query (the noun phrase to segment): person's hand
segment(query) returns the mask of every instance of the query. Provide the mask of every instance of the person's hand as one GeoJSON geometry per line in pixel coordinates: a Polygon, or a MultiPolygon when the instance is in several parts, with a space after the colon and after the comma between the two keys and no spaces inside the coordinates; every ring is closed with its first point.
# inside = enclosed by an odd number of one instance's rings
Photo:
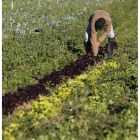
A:
{"type": "Polygon", "coordinates": [[[98,54],[95,54],[92,56],[97,57],[98,54]]]}

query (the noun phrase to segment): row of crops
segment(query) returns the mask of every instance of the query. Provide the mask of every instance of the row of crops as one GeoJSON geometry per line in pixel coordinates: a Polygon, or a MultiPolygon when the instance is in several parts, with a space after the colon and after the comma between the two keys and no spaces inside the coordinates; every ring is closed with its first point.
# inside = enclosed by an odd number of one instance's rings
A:
{"type": "MultiPolygon", "coordinates": [[[[76,140],[79,139],[100,139],[98,140],[107,139],[111,140],[124,139],[128,139],[133,140],[137,139],[138,135],[137,120],[138,122],[137,113],[138,105],[137,100],[138,96],[137,85],[138,87],[137,70],[138,64],[136,59],[124,65],[122,65],[123,58],[129,59],[129,55],[124,54],[120,59],[120,63],[112,62],[105,63],[99,66],[90,68],[90,73],[84,73],[81,75],[76,77],[75,80],[71,80],[63,85],[46,97],[40,97],[38,101],[33,101],[32,105],[30,110],[23,109],[22,113],[14,113],[10,124],[4,127],[3,128],[3,138],[11,140],[18,139],[31,139],[48,140],[61,139],[59,140],[72,139],[76,140]]],[[[131,47],[132,44],[130,44],[126,47],[131,47]]]]}
{"type": "Polygon", "coordinates": [[[101,0],[95,1],[97,0],[92,1],[88,0],[89,1],[76,0],[72,1],[66,0],[68,1],[61,0],[58,5],[56,4],[54,0],[47,1],[45,0],[41,1],[41,5],[38,9],[37,4],[38,1],[19,1],[15,0],[14,3],[15,7],[13,11],[11,13],[10,4],[11,1],[4,1],[3,4],[3,19],[2,17],[3,25],[3,36],[8,37],[9,37],[13,36],[13,32],[15,32],[19,34],[17,35],[24,37],[27,32],[34,33],[35,33],[36,29],[37,31],[44,28],[48,29],[55,26],[59,26],[63,22],[65,26],[68,24],[70,24],[72,20],[76,20],[80,16],[86,12],[91,9],[93,10],[94,8],[95,7],[103,5],[110,3],[112,3],[112,0],[103,1],[101,0]],[[92,6],[90,5],[94,5],[94,7],[92,6]],[[9,9],[6,8],[10,7],[9,8],[9,9]]]}
{"type": "Polygon", "coordinates": [[[33,101],[32,105],[30,110],[25,110],[21,113],[14,114],[13,119],[9,126],[5,127],[3,131],[3,138],[9,139],[31,139],[48,140],[61,139],[59,140],[72,139],[76,140],[79,139],[100,139],[98,140],[107,139],[111,140],[124,139],[136,140],[138,135],[137,122],[137,111],[138,107],[137,100],[138,95],[136,90],[137,84],[137,67],[138,65],[137,60],[132,61],[123,67],[122,68],[121,63],[111,62],[105,63],[95,68],[88,73],[85,73],[66,83],[64,85],[47,97],[42,97],[37,101],[33,101]],[[125,68],[125,70],[121,69],[125,68]]]}
{"type": "MultiPolygon", "coordinates": [[[[73,61],[84,54],[83,39],[88,22],[89,15],[95,10],[99,9],[93,2],[86,6],[84,2],[81,2],[76,5],[71,5],[64,9],[59,9],[55,8],[50,11],[54,16],[57,12],[62,22],[60,26],[55,26],[52,28],[48,29],[44,26],[47,24],[42,23],[42,26],[40,30],[37,34],[30,34],[30,32],[26,33],[24,38],[18,36],[19,34],[11,28],[10,30],[10,23],[11,22],[3,22],[3,26],[6,26],[6,23],[9,24],[3,31],[6,29],[10,33],[12,37],[8,38],[7,39],[4,35],[2,44],[3,48],[2,60],[3,64],[2,75],[2,79],[3,83],[2,87],[3,93],[12,91],[16,91],[19,88],[24,87],[31,84],[37,84],[38,80],[46,75],[50,74],[54,70],[60,70],[73,61]],[[81,16],[77,16],[77,20],[73,19],[69,25],[66,25],[66,22],[61,19],[64,17],[68,17],[67,13],[71,14],[71,16],[79,15],[75,12],[78,10],[82,12],[81,16]],[[85,5],[87,9],[83,14],[83,12],[85,5]],[[56,11],[60,11],[59,13],[56,11]]],[[[135,2],[132,1],[132,5],[128,5],[129,8],[126,7],[122,9],[118,6],[120,2],[114,2],[112,7],[108,7],[110,10],[110,14],[113,20],[114,30],[118,26],[123,19],[132,9],[135,2]],[[119,14],[115,15],[114,13],[119,11],[119,14]]],[[[30,18],[31,19],[30,15],[24,16],[24,18],[20,14],[25,12],[15,14],[15,24],[20,25],[17,23],[23,24],[25,19],[28,23],[27,26],[30,26],[30,18]]],[[[37,19],[40,19],[36,17],[44,17],[46,10],[42,8],[41,13],[37,13],[33,14],[37,19]]],[[[138,17],[131,17],[129,26],[132,21],[138,17]]],[[[14,14],[14,12],[9,11],[9,14],[14,14]]],[[[10,20],[10,17],[6,17],[6,20],[10,20]]],[[[37,22],[34,23],[38,26],[40,24],[37,22]]],[[[3,14],[6,13],[3,8],[3,14]]],[[[116,30],[116,35],[119,34],[116,30]]],[[[104,40],[103,45],[106,44],[104,40]]],[[[51,19],[53,17],[50,15],[51,19]]],[[[46,20],[41,20],[43,22],[46,20]]],[[[103,9],[102,6],[100,9],[103,9]]],[[[3,19],[5,18],[3,15],[3,19]]],[[[27,27],[30,29],[32,28],[27,27]]],[[[31,14],[31,11],[29,13],[31,14]]]]}
{"type": "MultiPolygon", "coordinates": [[[[99,140],[107,139],[108,140],[115,140],[126,139],[133,140],[138,139],[138,89],[138,48],[137,50],[138,42],[137,40],[138,36],[137,29],[138,31],[137,14],[137,0],[129,0],[122,2],[115,2],[111,5],[106,5],[99,8],[109,12],[112,18],[117,42],[119,47],[117,51],[114,49],[114,58],[108,63],[105,55],[102,59],[99,66],[95,65],[88,67],[88,69],[79,76],[74,77],[65,83],[63,82],[54,88],[51,88],[43,84],[42,86],[50,93],[43,97],[39,97],[38,101],[30,101],[30,109],[25,109],[13,112],[10,118],[3,115],[3,139],[6,140],[24,139],[53,140],[57,139],[64,140],[66,139],[71,140],[85,139],[90,140],[94,139],[99,140]]],[[[84,54],[83,41],[84,32],[88,23],[87,20],[89,16],[93,11],[93,9],[79,16],[78,20],[72,21],[67,32],[64,32],[65,26],[54,27],[46,32],[45,29],[37,34],[33,34],[27,33],[26,38],[19,38],[15,33],[15,37],[8,39],[4,38],[3,45],[3,92],[13,91],[20,87],[39,82],[42,77],[46,78],[51,72],[61,70],[73,61],[84,54]],[[30,81],[35,79],[35,82],[30,81]]],[[[106,44],[107,40],[103,40],[102,47],[106,44]]],[[[38,89],[38,87],[34,87],[34,89],[38,89]]],[[[35,90],[34,93],[39,92],[35,90]]],[[[13,92],[8,95],[14,94],[13,92]]],[[[103,32],[99,32],[99,35],[103,32]]],[[[16,98],[12,98],[13,101],[16,98]]]]}

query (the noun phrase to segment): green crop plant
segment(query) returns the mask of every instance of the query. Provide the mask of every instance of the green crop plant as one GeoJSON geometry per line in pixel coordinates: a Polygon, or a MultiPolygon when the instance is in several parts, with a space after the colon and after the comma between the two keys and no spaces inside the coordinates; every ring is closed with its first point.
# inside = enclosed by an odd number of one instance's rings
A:
{"type": "MultiPolygon", "coordinates": [[[[68,128],[68,132],[76,129],[78,136],[73,133],[73,138],[81,137],[83,130],[88,130],[84,132],[84,136],[87,136],[87,131],[90,130],[89,137],[90,139],[92,131],[98,136],[99,131],[103,135],[99,138],[104,138],[106,133],[108,134],[105,136],[113,138],[115,134],[118,138],[130,136],[135,138],[135,134],[131,133],[126,135],[122,128],[126,126],[129,128],[133,127],[136,128],[137,116],[137,100],[132,98],[137,98],[136,92],[137,91],[128,85],[135,85],[137,88],[137,67],[134,67],[137,65],[137,61],[131,62],[126,70],[118,73],[122,69],[119,64],[111,62],[98,66],[90,72],[86,74],[86,73],[76,77],[75,80],[71,80],[54,92],[53,96],[47,97],[42,97],[37,101],[33,101],[33,104],[31,110],[26,110],[22,113],[18,114],[14,114],[13,119],[9,126],[3,130],[3,136],[8,139],[15,137],[10,134],[16,134],[16,130],[21,130],[17,138],[25,137],[30,135],[30,131],[32,132],[38,130],[38,126],[41,127],[46,127],[41,123],[44,119],[48,120],[52,121],[52,117],[59,121],[57,117],[61,118],[59,123],[57,122],[53,124],[54,128],[59,130],[61,134],[61,137],[56,130],[56,132],[47,133],[44,137],[50,139],[55,139],[55,137],[59,137],[60,139],[64,137],[70,137],[70,133],[62,133],[68,128]],[[94,121],[101,125],[103,120],[105,129],[100,129],[94,130],[91,128],[95,126],[90,121],[94,121]],[[83,118],[89,114],[87,113],[93,114],[94,117],[91,120],[91,117],[87,117],[83,124],[80,119],[85,119],[83,118]],[[120,131],[111,131],[117,129],[116,127],[121,128],[120,131]],[[105,116],[111,120],[106,122],[105,116]],[[127,116],[127,114],[131,114],[133,111],[133,115],[127,116]],[[115,127],[109,127],[113,123],[115,127]],[[111,116],[115,114],[114,120],[111,116]],[[121,121],[118,123],[119,116],[121,121]],[[129,121],[130,122],[126,122],[126,117],[129,121]],[[64,126],[63,122],[64,120],[66,124],[64,126]],[[75,117],[78,117],[76,122],[75,117]],[[133,81],[131,78],[133,75],[133,81]],[[130,80],[132,84],[128,82],[130,80]],[[69,122],[65,121],[65,119],[69,120],[67,121],[69,122]]],[[[50,128],[45,128],[48,130],[50,128]]]]}
{"type": "MultiPolygon", "coordinates": [[[[62,85],[58,85],[55,89],[51,89],[51,94],[46,97],[40,97],[38,101],[32,101],[31,109],[25,109],[20,113],[16,113],[14,112],[9,120],[3,119],[2,135],[4,140],[11,139],[50,140],[60,139],[77,140],[91,140],[95,139],[102,140],[138,139],[138,55],[138,43],[137,6],[137,0],[129,0],[127,1],[119,2],[115,1],[110,5],[99,6],[94,8],[93,1],[83,1],[79,1],[74,5],[71,0],[64,5],[61,3],[58,7],[50,3],[48,6],[49,11],[44,10],[43,5],[37,10],[43,13],[42,18],[51,20],[51,16],[56,24],[55,12],[59,9],[58,18],[63,17],[62,24],[58,25],[58,22],[55,26],[51,21],[47,23],[46,21],[42,22],[39,18],[37,22],[32,11],[37,12],[35,7],[33,7],[30,14],[25,15],[25,9],[20,9],[17,19],[7,18],[11,16],[4,12],[3,11],[4,16],[3,26],[7,26],[4,22],[10,20],[10,25],[15,27],[7,30],[8,34],[6,32],[6,27],[4,27],[3,46],[3,93],[16,90],[19,87],[27,86],[34,78],[38,83],[38,79],[50,73],[54,70],[60,70],[80,56],[84,54],[83,43],[83,38],[88,22],[89,15],[96,9],[100,9],[108,11],[111,16],[118,45],[118,50],[114,52],[114,58],[109,62],[105,57],[99,66],[88,67],[87,71],[73,79],[68,81],[62,85]],[[22,32],[20,24],[24,23],[28,29],[24,37],[19,35],[16,31],[21,31],[22,32]],[[34,33],[32,29],[38,27],[38,22],[40,31],[34,33]],[[77,54],[72,51],[75,47],[80,50],[77,54]],[[20,14],[24,14],[24,18],[20,18],[20,14]],[[62,6],[66,6],[62,10],[61,6],[62,6]],[[55,6],[56,10],[52,10],[55,6]],[[51,29],[47,29],[50,25],[51,29]],[[67,14],[64,18],[65,12],[67,14]],[[70,50],[66,47],[69,46],[70,50]],[[16,25],[15,23],[21,23],[16,25]]],[[[11,10],[6,5],[3,10],[11,10]]],[[[102,42],[103,46],[107,43],[107,39],[102,42]]],[[[14,8],[13,12],[15,17],[17,13],[14,8]]],[[[41,16],[38,12],[37,17],[41,16]]],[[[101,33],[103,32],[99,32],[98,37],[101,33]]]]}
{"type": "MultiPolygon", "coordinates": [[[[2,41],[3,51],[2,57],[3,65],[3,93],[17,90],[18,88],[32,84],[30,81],[35,78],[36,80],[42,77],[47,74],[49,74],[54,70],[59,70],[80,56],[84,54],[83,39],[86,28],[88,21],[89,15],[95,10],[99,8],[94,6],[92,2],[89,1],[85,3],[81,1],[75,4],[68,5],[60,11],[60,7],[59,6],[54,9],[53,6],[51,11],[45,11],[43,7],[38,11],[34,10],[26,13],[21,10],[20,12],[11,12],[11,19],[5,10],[3,13],[3,33],[5,32],[5,27],[12,36],[8,38],[3,34],[3,42],[2,41]],[[49,29],[46,27],[50,20],[51,23],[53,16],[51,14],[55,13],[58,9],[59,7],[59,14],[57,15],[59,18],[63,18],[60,25],[55,25],[49,29]],[[25,24],[26,32],[24,36],[20,35],[21,27],[25,27],[21,24],[25,24]],[[64,18],[66,12],[69,19],[64,18]],[[9,22],[12,26],[6,26],[9,22]],[[41,31],[39,32],[34,32],[36,29],[41,31]],[[74,49],[76,49],[77,53],[73,52],[74,49]],[[5,24],[4,20],[9,20],[5,24]],[[66,20],[71,21],[67,24],[66,20]],[[75,16],[78,18],[70,18],[75,16]],[[43,21],[48,22],[43,24],[43,21]],[[40,20],[41,17],[45,19],[40,20]],[[18,78],[16,77],[20,77],[20,82],[18,78]],[[95,8],[93,11],[93,6],[95,8]],[[24,77],[21,75],[25,75],[24,77]]],[[[114,7],[108,7],[108,5],[103,7],[103,9],[108,11],[111,15],[114,28],[116,36],[119,32],[121,32],[127,24],[130,26],[130,21],[137,18],[137,16],[132,16],[138,11],[133,9],[133,12],[128,13],[129,10],[130,12],[133,6],[137,7],[136,3],[132,2],[133,1],[128,2],[125,1],[124,4],[127,8],[123,11],[119,11],[120,5],[119,7],[119,2],[114,2],[114,7]],[[127,21],[122,24],[115,25],[117,21],[125,18],[127,21]],[[123,16],[117,18],[112,15],[117,12],[119,16],[123,12],[123,16]],[[122,27],[120,30],[120,25],[122,27]],[[129,3],[131,2],[131,6],[129,3]],[[114,12],[111,11],[114,10],[114,12]]],[[[102,44],[104,45],[106,43],[106,39],[102,44]]],[[[103,32],[99,32],[98,37],[101,33],[103,32]]],[[[57,22],[53,19],[53,22],[57,22]]]]}
{"type": "Polygon", "coordinates": [[[61,102],[66,100],[67,101],[68,101],[74,98],[74,96],[77,96],[77,86],[80,88],[78,89],[85,88],[85,85],[88,84],[87,88],[90,84],[93,85],[94,85],[95,81],[100,78],[98,77],[102,74],[102,70],[107,69],[115,69],[120,65],[118,65],[115,63],[109,62],[109,63],[98,66],[97,69],[96,69],[92,71],[87,75],[86,74],[79,76],[78,75],[74,81],[70,81],[63,86],[61,89],[61,87],[57,90],[59,91],[55,91],[54,96],[46,97],[42,97],[38,100],[40,101],[33,101],[33,103],[31,111],[27,112],[24,112],[19,114],[15,114],[15,118],[12,120],[16,123],[11,123],[10,126],[5,128],[5,132],[4,130],[3,133],[7,139],[11,139],[9,138],[13,136],[9,134],[13,132],[14,132],[18,129],[22,128],[23,127],[27,127],[22,133],[21,131],[21,136],[28,131],[28,129],[34,128],[35,124],[42,119],[47,118],[53,117],[58,114],[56,113],[59,112],[60,112],[62,108],[62,106],[61,102]],[[90,78],[91,76],[92,78],[92,79],[90,78]],[[30,122],[30,123],[28,122],[29,120],[30,122]]]}

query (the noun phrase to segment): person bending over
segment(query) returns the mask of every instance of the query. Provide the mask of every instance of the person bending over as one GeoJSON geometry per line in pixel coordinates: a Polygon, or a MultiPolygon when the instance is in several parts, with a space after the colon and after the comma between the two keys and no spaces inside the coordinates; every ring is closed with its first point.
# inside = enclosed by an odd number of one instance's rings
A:
{"type": "Polygon", "coordinates": [[[94,12],[90,17],[88,21],[89,21],[89,23],[87,27],[84,39],[84,44],[86,52],[87,55],[92,52],[93,52],[93,56],[96,57],[97,57],[98,53],[98,50],[101,42],[108,36],[108,59],[112,59],[113,57],[113,48],[114,44],[115,36],[112,24],[110,15],[105,11],[101,10],[98,10],[94,12]],[[98,40],[97,39],[97,30],[103,30],[103,29],[105,30],[103,34],[102,34],[98,40]]]}

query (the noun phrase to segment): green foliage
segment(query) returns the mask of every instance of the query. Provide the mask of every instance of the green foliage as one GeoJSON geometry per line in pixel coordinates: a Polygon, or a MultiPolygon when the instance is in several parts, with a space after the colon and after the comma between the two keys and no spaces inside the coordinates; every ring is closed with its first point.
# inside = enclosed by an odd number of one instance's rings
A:
{"type": "Polygon", "coordinates": [[[9,126],[4,128],[3,132],[4,136],[8,138],[13,136],[13,134],[17,135],[16,130],[21,130],[20,134],[18,134],[18,138],[32,137],[42,139],[64,139],[68,138],[72,139],[80,139],[96,137],[99,139],[104,139],[106,138],[111,139],[113,138],[118,139],[127,138],[131,137],[136,139],[135,131],[137,131],[137,111],[138,107],[137,102],[137,90],[131,87],[133,86],[137,87],[137,67],[134,67],[138,64],[136,60],[127,65],[127,69],[126,69],[119,73],[118,71],[122,70],[121,65],[114,62],[109,62],[101,65],[94,69],[90,72],[79,76],[77,76],[75,80],[71,80],[54,92],[53,96],[47,97],[41,97],[38,101],[34,101],[31,110],[25,110],[23,113],[14,115],[12,124],[11,122],[9,126]],[[40,126],[43,131],[37,131],[40,126]],[[130,82],[133,83],[130,87],[128,81],[132,81],[130,82]],[[36,134],[32,135],[34,132],[38,132],[36,134]],[[124,128],[128,128],[125,131],[124,128]],[[133,79],[131,78],[133,75],[133,79]]]}
{"type": "MultiPolygon", "coordinates": [[[[137,7],[137,4],[132,1],[124,1],[125,8],[121,8],[120,4],[122,3],[113,1],[113,6],[106,5],[108,1],[100,1],[96,2],[96,6],[94,1],[76,1],[73,5],[73,2],[69,1],[66,3],[60,1],[61,4],[58,5],[50,3],[47,10],[43,5],[36,11],[36,7],[30,6],[37,3],[33,1],[29,3],[22,3],[23,5],[27,4],[26,9],[17,9],[12,12],[9,8],[9,10],[3,9],[3,34],[6,34],[7,30],[10,37],[3,35],[2,48],[2,60],[3,64],[2,71],[2,80],[4,84],[2,86],[3,93],[13,91],[21,87],[26,86],[30,84],[34,84],[33,79],[37,80],[41,78],[45,75],[50,74],[54,70],[59,70],[80,56],[84,54],[83,39],[84,35],[88,22],[89,15],[90,15],[97,9],[101,9],[105,10],[110,13],[112,20],[116,36],[117,35],[126,28],[130,27],[132,22],[136,21],[137,17],[137,9],[133,7],[137,7]],[[27,29],[26,30],[24,37],[20,31],[24,30],[23,28],[27,29]],[[56,25],[57,21],[61,21],[59,25],[60,26],[56,25]],[[123,24],[117,23],[117,22],[123,21],[123,24]],[[35,29],[39,30],[41,32],[35,32],[35,29]],[[59,11],[56,16],[56,11],[59,11]]],[[[119,46],[124,45],[123,42],[125,39],[125,43],[131,40],[132,36],[130,31],[130,35],[127,35],[118,39],[117,40],[119,46]]],[[[20,1],[16,2],[16,0],[14,4],[20,6],[20,1]]],[[[102,44],[104,45],[107,41],[105,39],[102,44]]],[[[132,34],[137,35],[137,31],[132,34]]],[[[99,32],[98,36],[100,36],[102,32],[99,32]]],[[[7,1],[2,3],[4,6],[7,1]]],[[[46,1],[40,1],[43,3],[46,1]]]]}
{"type": "MultiPolygon", "coordinates": [[[[137,1],[133,0],[129,0],[121,3],[114,1],[113,4],[100,7],[100,8],[109,12],[112,18],[113,25],[119,47],[112,60],[98,66],[90,67],[90,72],[86,72],[72,80],[72,79],[57,88],[47,97],[42,97],[37,101],[33,101],[32,106],[30,110],[25,109],[22,113],[14,113],[9,121],[5,118],[2,120],[6,123],[3,124],[3,139],[8,140],[18,139],[23,140],[27,139],[32,140],[38,139],[39,140],[53,140],[57,139],[64,140],[94,140],[92,139],[101,140],[105,139],[110,140],[132,139],[133,140],[138,139],[138,59],[137,24],[137,1]],[[126,27],[129,31],[125,31],[126,27]],[[120,34],[122,31],[126,32],[120,34]]],[[[34,78],[38,78],[50,73],[53,69],[58,70],[77,58],[79,53],[81,56],[84,52],[82,44],[83,43],[82,39],[87,25],[87,20],[89,16],[93,11],[93,5],[89,3],[87,10],[80,15],[76,21],[76,19],[72,19],[69,25],[62,23],[62,26],[55,26],[47,31],[42,23],[43,30],[38,34],[26,34],[25,38],[21,38],[16,35],[10,39],[3,37],[3,92],[14,90],[18,87],[28,85],[28,82],[34,78]],[[81,50],[81,52],[75,53],[72,51],[75,47],[81,50]],[[70,50],[66,47],[69,46],[70,50]]],[[[66,6],[66,11],[69,11],[69,14],[74,15],[79,14],[85,3],[80,2],[79,6],[75,5],[66,6]],[[74,10],[79,7],[79,10],[74,10]]],[[[46,11],[42,9],[39,10],[45,15],[46,11]]],[[[62,17],[65,13],[58,12],[62,17]]],[[[51,11],[54,16],[56,11],[51,10],[51,11]]],[[[108,61],[105,57],[103,61],[108,61]]],[[[105,44],[106,40],[102,42],[105,44]]],[[[98,8],[97,6],[94,10],[98,8]]],[[[98,36],[102,33],[100,32],[98,36]]]]}

